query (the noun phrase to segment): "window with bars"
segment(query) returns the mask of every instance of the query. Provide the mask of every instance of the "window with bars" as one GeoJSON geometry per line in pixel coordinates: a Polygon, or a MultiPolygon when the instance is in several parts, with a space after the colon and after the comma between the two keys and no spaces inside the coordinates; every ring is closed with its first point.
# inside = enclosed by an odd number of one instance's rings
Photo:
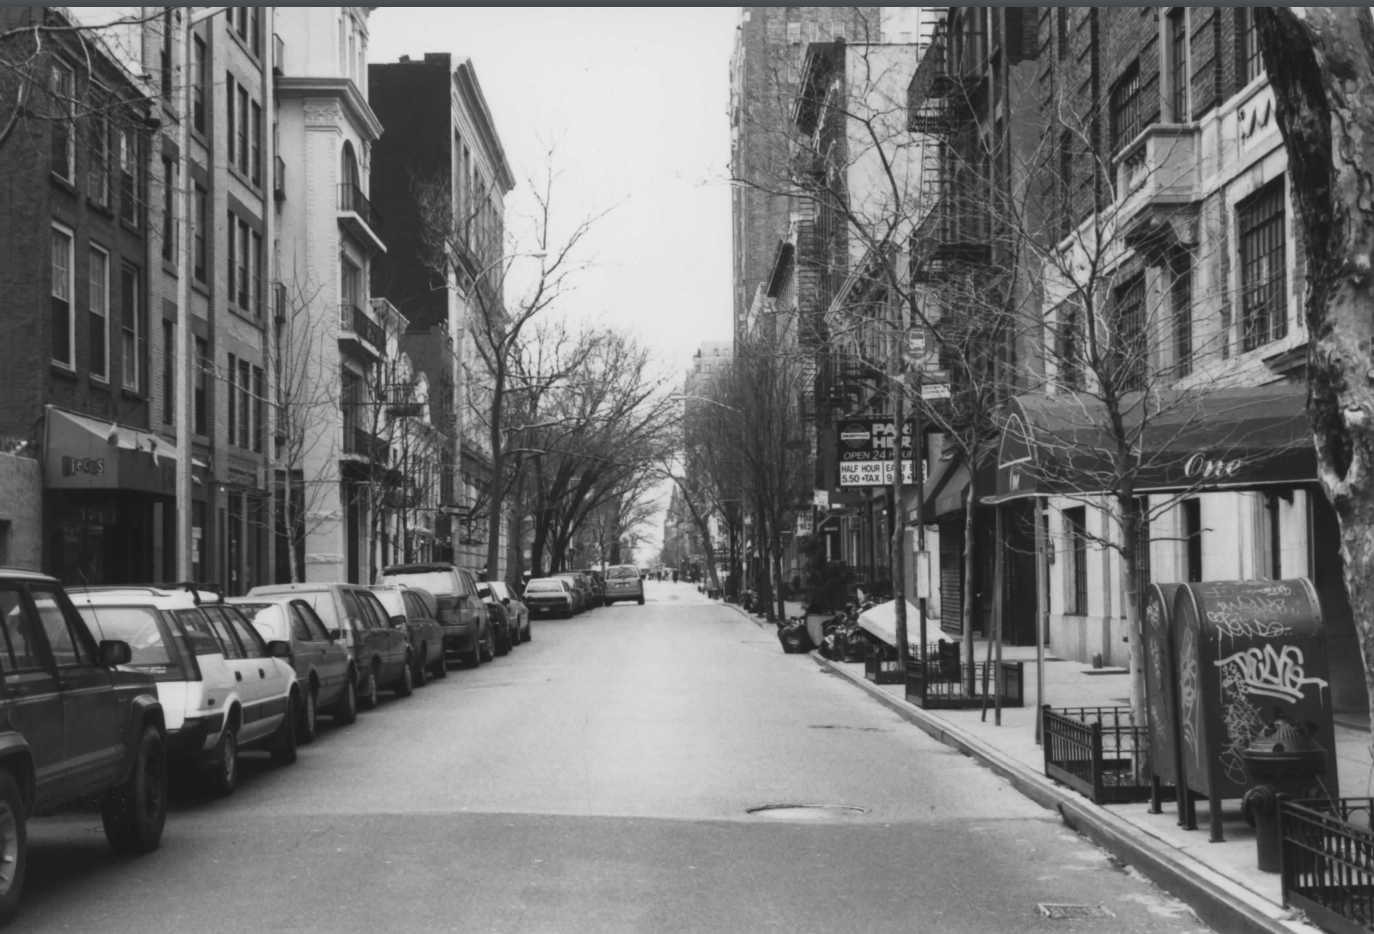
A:
{"type": "Polygon", "coordinates": [[[1088,604],[1087,540],[1085,507],[1075,507],[1063,511],[1067,553],[1066,572],[1069,578],[1066,584],[1066,598],[1065,615],[1087,616],[1088,604]]]}
{"type": "Polygon", "coordinates": [[[1269,184],[1238,206],[1239,258],[1242,307],[1242,347],[1247,351],[1287,336],[1286,239],[1286,194],[1283,178],[1269,184]]]}
{"type": "Polygon", "coordinates": [[[1120,147],[1138,135],[1142,127],[1141,84],[1138,62],[1132,62],[1113,88],[1110,95],[1112,144],[1114,149],[1120,147]]]}
{"type": "Polygon", "coordinates": [[[1180,378],[1191,374],[1193,367],[1192,306],[1192,255],[1185,252],[1175,258],[1172,265],[1171,304],[1173,331],[1175,376],[1180,378]]]}
{"type": "Polygon", "coordinates": [[[1112,336],[1113,368],[1117,391],[1125,392],[1143,389],[1147,372],[1148,352],[1145,299],[1145,277],[1142,271],[1114,290],[1112,304],[1114,332],[1112,336]]]}
{"type": "Polygon", "coordinates": [[[1188,49],[1187,24],[1187,8],[1179,7],[1170,11],[1167,18],[1170,90],[1170,100],[1173,121],[1179,123],[1187,122],[1190,116],[1188,101],[1189,84],[1187,71],[1188,49]]]}

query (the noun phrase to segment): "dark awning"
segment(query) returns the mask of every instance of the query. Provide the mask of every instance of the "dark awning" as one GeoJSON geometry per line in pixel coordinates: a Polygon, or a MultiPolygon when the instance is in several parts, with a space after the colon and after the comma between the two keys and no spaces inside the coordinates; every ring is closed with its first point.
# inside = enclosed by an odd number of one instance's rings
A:
{"type": "Polygon", "coordinates": [[[148,431],[73,413],[48,405],[45,462],[45,487],[50,490],[126,490],[170,496],[175,495],[176,450],[172,443],[148,431]]]}
{"type": "Polygon", "coordinates": [[[1166,391],[1131,395],[1120,412],[1131,452],[1123,463],[1116,463],[1107,409],[1098,398],[1086,393],[1032,394],[1016,397],[1007,404],[998,456],[995,495],[984,500],[995,502],[1036,495],[1099,494],[1117,491],[1129,477],[1136,493],[1182,493],[1191,491],[1238,490],[1309,483],[1316,481],[1316,459],[1311,431],[1306,415],[1306,388],[1283,383],[1257,387],[1201,391],[1166,391]]]}

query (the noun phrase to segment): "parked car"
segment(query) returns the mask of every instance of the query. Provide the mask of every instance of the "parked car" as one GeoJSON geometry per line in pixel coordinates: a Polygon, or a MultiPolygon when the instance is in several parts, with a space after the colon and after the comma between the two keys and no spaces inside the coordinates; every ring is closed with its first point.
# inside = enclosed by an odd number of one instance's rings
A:
{"type": "Polygon", "coordinates": [[[443,647],[444,631],[437,619],[437,600],[427,591],[402,584],[378,584],[371,588],[389,615],[393,626],[404,627],[408,635],[411,651],[413,671],[412,679],[416,686],[424,686],[431,675],[436,678],[446,678],[447,670],[443,647]]]}
{"type": "Polygon", "coordinates": [[[489,582],[479,582],[477,586],[478,594],[486,607],[493,630],[495,641],[495,655],[502,656],[509,654],[515,643],[514,630],[506,607],[494,593],[489,582]]]}
{"type": "Polygon", "coordinates": [[[512,632],[516,642],[531,642],[532,635],[529,610],[525,603],[516,594],[513,588],[505,582],[499,581],[491,583],[492,590],[506,608],[511,620],[512,632]]]}
{"type": "Polygon", "coordinates": [[[150,585],[125,585],[72,590],[72,599],[86,624],[103,639],[118,639],[131,645],[130,667],[153,675],[163,710],[170,758],[188,760],[201,771],[210,792],[224,797],[236,790],[240,750],[257,745],[270,750],[274,764],[285,765],[296,762],[298,709],[301,702],[293,669],[283,660],[291,653],[289,644],[275,640],[269,645],[237,608],[224,604],[221,594],[207,589],[174,589],[150,585]]]}
{"type": "Polygon", "coordinates": [[[557,615],[567,619],[575,614],[577,595],[571,582],[562,577],[532,579],[527,584],[523,598],[531,615],[557,615]]]}
{"type": "Polygon", "coordinates": [[[27,820],[30,815],[55,811],[93,795],[99,798],[105,836],[113,851],[129,854],[147,853],[159,846],[167,810],[165,718],[152,672],[129,667],[133,649],[122,639],[102,639],[86,626],[57,579],[26,570],[0,568],[0,622],[6,635],[0,642],[0,822],[5,831],[0,841],[0,924],[12,918],[21,899],[27,868],[27,820]]]}
{"type": "Polygon", "coordinates": [[[300,743],[312,743],[318,733],[318,711],[333,712],[335,722],[342,725],[356,720],[356,694],[353,683],[352,656],[342,642],[332,637],[328,628],[307,601],[298,597],[233,597],[226,601],[249,617],[251,623],[270,645],[273,641],[285,641],[291,646],[291,653],[286,660],[293,666],[301,700],[298,710],[297,735],[300,743]]]}
{"type": "Polygon", "coordinates": [[[593,595],[588,579],[578,572],[574,571],[562,572],[552,576],[567,579],[578,595],[578,604],[574,612],[579,614],[593,607],[593,595]]]}
{"type": "Polygon", "coordinates": [[[468,667],[476,667],[480,662],[490,660],[495,654],[494,636],[485,606],[477,594],[476,582],[469,571],[444,563],[425,563],[384,567],[381,577],[383,583],[399,583],[426,590],[437,599],[438,620],[444,632],[443,645],[446,659],[453,658],[468,667]]]}
{"type": "Polygon", "coordinates": [[[635,601],[642,606],[645,602],[644,585],[638,568],[633,565],[616,565],[607,569],[607,584],[606,605],[619,601],[635,601]]]}
{"type": "Polygon", "coordinates": [[[366,586],[343,583],[296,583],[257,586],[249,590],[249,597],[282,596],[298,596],[310,605],[336,638],[342,642],[352,656],[357,703],[364,709],[376,708],[379,690],[389,688],[399,697],[409,696],[413,689],[413,672],[405,630],[393,628],[388,615],[376,597],[366,586]]]}
{"type": "Polygon", "coordinates": [[[606,589],[604,576],[600,570],[592,568],[580,569],[576,572],[585,577],[592,591],[593,605],[599,607],[605,605],[605,595],[606,589]]]}

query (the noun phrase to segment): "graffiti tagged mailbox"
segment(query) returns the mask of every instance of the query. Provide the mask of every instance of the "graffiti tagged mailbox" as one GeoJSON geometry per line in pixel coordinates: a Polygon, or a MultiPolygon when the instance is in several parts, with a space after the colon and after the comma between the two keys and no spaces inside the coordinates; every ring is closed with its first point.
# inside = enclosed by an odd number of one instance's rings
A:
{"type": "Polygon", "coordinates": [[[1242,755],[1253,737],[1280,710],[1294,722],[1315,724],[1314,739],[1329,752],[1332,765],[1323,780],[1327,794],[1339,795],[1334,765],[1334,733],[1323,621],[1317,594],[1306,578],[1277,581],[1264,580],[1191,583],[1178,588],[1173,612],[1181,766],[1187,789],[1209,799],[1211,840],[1221,841],[1221,801],[1241,798],[1248,787],[1242,755]]]}

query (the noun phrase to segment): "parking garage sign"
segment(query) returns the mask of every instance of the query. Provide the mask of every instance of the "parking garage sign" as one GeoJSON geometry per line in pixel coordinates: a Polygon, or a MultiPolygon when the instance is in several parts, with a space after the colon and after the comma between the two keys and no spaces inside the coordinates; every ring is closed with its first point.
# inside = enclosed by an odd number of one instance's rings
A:
{"type": "MultiPolygon", "coordinates": [[[[849,418],[839,422],[838,441],[839,482],[841,487],[866,487],[890,485],[893,479],[896,442],[895,422],[891,419],[873,418],[849,418]]],[[[914,425],[908,420],[901,443],[901,457],[904,483],[913,483],[914,425]]]]}

